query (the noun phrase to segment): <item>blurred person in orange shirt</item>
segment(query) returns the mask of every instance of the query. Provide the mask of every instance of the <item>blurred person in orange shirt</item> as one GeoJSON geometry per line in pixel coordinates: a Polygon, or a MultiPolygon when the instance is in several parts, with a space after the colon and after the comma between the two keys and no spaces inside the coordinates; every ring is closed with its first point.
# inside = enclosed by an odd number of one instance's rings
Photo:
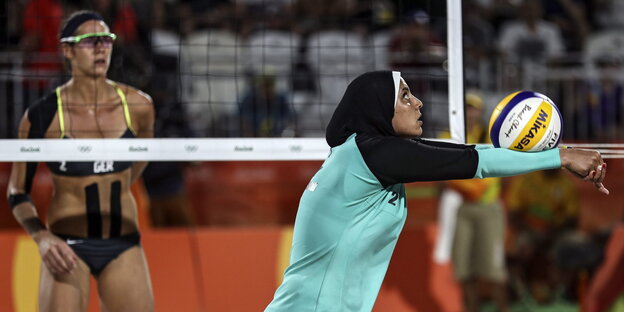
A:
{"type": "MultiPolygon", "coordinates": [[[[481,289],[486,289],[497,307],[498,311],[508,311],[506,291],[506,282],[507,276],[504,253],[505,215],[501,200],[501,178],[485,178],[487,179],[453,180],[446,183],[446,187],[461,195],[461,204],[457,210],[451,255],[454,275],[461,285],[465,311],[470,312],[476,312],[480,310],[481,304],[481,289]]],[[[490,143],[488,128],[483,118],[484,110],[484,100],[477,91],[468,91],[465,100],[466,140],[468,144],[490,143]]],[[[450,137],[447,133],[441,137],[450,137]]]]}

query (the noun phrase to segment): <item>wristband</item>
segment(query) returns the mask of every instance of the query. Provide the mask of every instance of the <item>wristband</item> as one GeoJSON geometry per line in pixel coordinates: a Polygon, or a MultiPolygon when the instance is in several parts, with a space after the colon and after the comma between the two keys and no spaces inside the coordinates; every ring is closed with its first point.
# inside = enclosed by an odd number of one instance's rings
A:
{"type": "Polygon", "coordinates": [[[32,217],[23,221],[22,224],[27,233],[31,234],[31,235],[39,231],[47,229],[46,227],[38,217],[32,217]]]}
{"type": "Polygon", "coordinates": [[[20,204],[26,202],[32,202],[30,195],[23,193],[19,193],[21,194],[12,194],[8,196],[9,207],[10,205],[11,209],[13,209],[20,204]]]}

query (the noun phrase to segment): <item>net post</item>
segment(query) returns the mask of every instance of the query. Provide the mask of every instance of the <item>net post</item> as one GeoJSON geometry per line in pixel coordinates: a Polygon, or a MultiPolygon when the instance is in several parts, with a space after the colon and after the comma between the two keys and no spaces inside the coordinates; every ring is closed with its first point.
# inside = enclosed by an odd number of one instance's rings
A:
{"type": "Polygon", "coordinates": [[[452,141],[460,143],[465,143],[464,97],[463,60],[462,27],[462,0],[447,0],[447,17],[448,29],[447,31],[448,45],[447,49],[448,53],[448,65],[449,113],[449,127],[452,141]]]}

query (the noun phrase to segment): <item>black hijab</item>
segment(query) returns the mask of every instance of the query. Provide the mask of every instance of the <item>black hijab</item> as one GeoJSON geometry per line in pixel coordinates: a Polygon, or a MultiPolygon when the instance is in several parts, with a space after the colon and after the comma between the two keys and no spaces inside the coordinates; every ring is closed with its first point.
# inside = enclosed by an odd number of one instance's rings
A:
{"type": "Polygon", "coordinates": [[[394,113],[394,106],[397,97],[400,73],[389,71],[374,71],[361,74],[349,84],[326,129],[326,140],[330,147],[334,147],[343,144],[352,133],[365,134],[369,136],[397,136],[392,125],[392,120],[394,113]]]}

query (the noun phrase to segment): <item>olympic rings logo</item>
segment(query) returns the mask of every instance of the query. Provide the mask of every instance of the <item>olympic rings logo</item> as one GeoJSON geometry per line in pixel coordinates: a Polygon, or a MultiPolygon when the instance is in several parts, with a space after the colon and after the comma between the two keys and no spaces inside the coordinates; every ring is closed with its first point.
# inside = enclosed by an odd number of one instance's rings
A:
{"type": "Polygon", "coordinates": [[[186,152],[192,153],[197,151],[198,150],[198,146],[196,145],[185,145],[184,148],[186,152]]]}
{"type": "Polygon", "coordinates": [[[92,146],[88,145],[79,145],[78,147],[78,151],[81,153],[90,153],[92,150],[92,146]]]}

